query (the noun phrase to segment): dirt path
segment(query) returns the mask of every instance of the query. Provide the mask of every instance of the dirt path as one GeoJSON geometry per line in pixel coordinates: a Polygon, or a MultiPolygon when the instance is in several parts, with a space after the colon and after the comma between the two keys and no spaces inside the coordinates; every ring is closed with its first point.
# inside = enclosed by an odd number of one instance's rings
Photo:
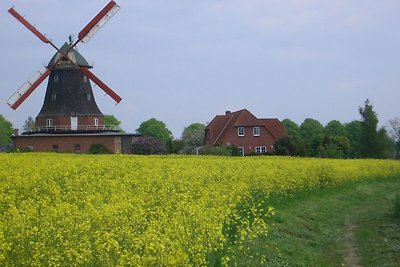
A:
{"type": "Polygon", "coordinates": [[[344,260],[344,266],[349,267],[362,267],[361,260],[358,254],[358,249],[356,245],[355,240],[354,234],[357,227],[357,225],[355,224],[350,223],[346,223],[345,228],[345,232],[343,238],[344,238],[343,242],[344,252],[345,257],[344,260]]]}

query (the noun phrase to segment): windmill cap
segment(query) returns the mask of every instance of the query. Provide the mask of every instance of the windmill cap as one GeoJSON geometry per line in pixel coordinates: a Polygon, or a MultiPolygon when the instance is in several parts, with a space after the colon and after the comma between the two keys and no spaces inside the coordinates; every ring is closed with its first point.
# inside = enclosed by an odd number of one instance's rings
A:
{"type": "MultiPolygon", "coordinates": [[[[81,67],[92,68],[83,56],[75,49],[71,49],[68,54],[68,57],[77,65],[81,67]]],[[[70,61],[60,60],[55,67],[55,68],[64,67],[69,67],[74,66],[70,61]]],[[[48,64],[48,68],[51,66],[62,57],[61,53],[57,52],[52,58],[48,64]]],[[[70,46],[66,41],[63,46],[59,49],[61,52],[65,54],[70,48],[70,46]]]]}

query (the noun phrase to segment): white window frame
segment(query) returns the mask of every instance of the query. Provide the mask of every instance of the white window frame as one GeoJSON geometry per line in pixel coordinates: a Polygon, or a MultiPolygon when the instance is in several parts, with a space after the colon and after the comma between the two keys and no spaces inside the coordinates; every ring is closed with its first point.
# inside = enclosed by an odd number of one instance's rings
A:
{"type": "Polygon", "coordinates": [[[99,126],[99,119],[98,118],[94,118],[93,123],[94,121],[94,126],[97,127],[99,126]]]}
{"type": "Polygon", "coordinates": [[[53,127],[53,119],[46,119],[46,127],[53,127]]]}
{"type": "Polygon", "coordinates": [[[58,83],[59,79],[58,75],[56,75],[53,77],[53,81],[56,83],[58,83]]]}
{"type": "Polygon", "coordinates": [[[253,127],[253,136],[260,136],[260,127],[256,126],[258,127],[253,127]]]}
{"type": "Polygon", "coordinates": [[[238,127],[238,136],[245,136],[245,127],[238,127]]]}
{"type": "Polygon", "coordinates": [[[239,155],[242,156],[244,156],[244,147],[238,147],[239,151],[239,155]]]}
{"type": "Polygon", "coordinates": [[[266,146],[259,146],[255,147],[255,153],[258,154],[264,154],[268,151],[267,150],[266,146]]]}
{"type": "Polygon", "coordinates": [[[88,82],[88,78],[85,74],[83,77],[83,82],[86,83],[88,82]]]}

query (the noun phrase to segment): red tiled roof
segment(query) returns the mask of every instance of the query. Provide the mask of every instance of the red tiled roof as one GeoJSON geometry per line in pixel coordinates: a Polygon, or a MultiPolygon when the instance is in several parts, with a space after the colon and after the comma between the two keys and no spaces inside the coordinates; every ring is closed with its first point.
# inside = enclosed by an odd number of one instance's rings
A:
{"type": "Polygon", "coordinates": [[[265,126],[275,138],[278,138],[284,135],[285,135],[286,131],[284,126],[278,119],[274,118],[269,118],[267,119],[259,119],[260,121],[264,123],[265,126]]]}
{"type": "Polygon", "coordinates": [[[224,115],[219,115],[215,116],[213,120],[208,124],[207,128],[209,132],[209,137],[212,145],[217,145],[222,143],[225,136],[235,127],[244,126],[262,126],[266,127],[269,132],[276,138],[277,138],[285,134],[285,130],[283,126],[278,119],[258,119],[250,112],[246,109],[244,109],[234,112],[228,112],[224,115]]]}

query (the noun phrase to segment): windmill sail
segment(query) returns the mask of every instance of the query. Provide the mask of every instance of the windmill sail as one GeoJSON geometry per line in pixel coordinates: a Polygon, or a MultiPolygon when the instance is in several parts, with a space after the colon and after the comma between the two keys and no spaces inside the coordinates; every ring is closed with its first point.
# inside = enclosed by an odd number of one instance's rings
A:
{"type": "Polygon", "coordinates": [[[41,33],[31,24],[22,16],[13,8],[11,8],[7,11],[19,21],[28,29],[34,34],[42,41],[45,43],[49,43],[50,41],[41,33]]]}
{"type": "Polygon", "coordinates": [[[41,67],[40,69],[36,71],[32,77],[26,82],[9,98],[7,102],[10,107],[15,110],[43,81],[44,80],[49,76],[50,72],[50,70],[45,67],[41,67]]]}
{"type": "Polygon", "coordinates": [[[116,101],[117,104],[123,99],[117,94],[109,87],[104,83],[96,76],[86,68],[85,67],[81,67],[80,69],[82,73],[83,73],[87,76],[96,84],[107,94],[116,101]]]}
{"type": "Polygon", "coordinates": [[[103,26],[119,11],[120,7],[120,6],[113,1],[110,1],[109,4],[100,11],[83,29],[79,34],[78,36],[78,40],[80,40],[84,43],[87,43],[100,29],[103,26]]]}

